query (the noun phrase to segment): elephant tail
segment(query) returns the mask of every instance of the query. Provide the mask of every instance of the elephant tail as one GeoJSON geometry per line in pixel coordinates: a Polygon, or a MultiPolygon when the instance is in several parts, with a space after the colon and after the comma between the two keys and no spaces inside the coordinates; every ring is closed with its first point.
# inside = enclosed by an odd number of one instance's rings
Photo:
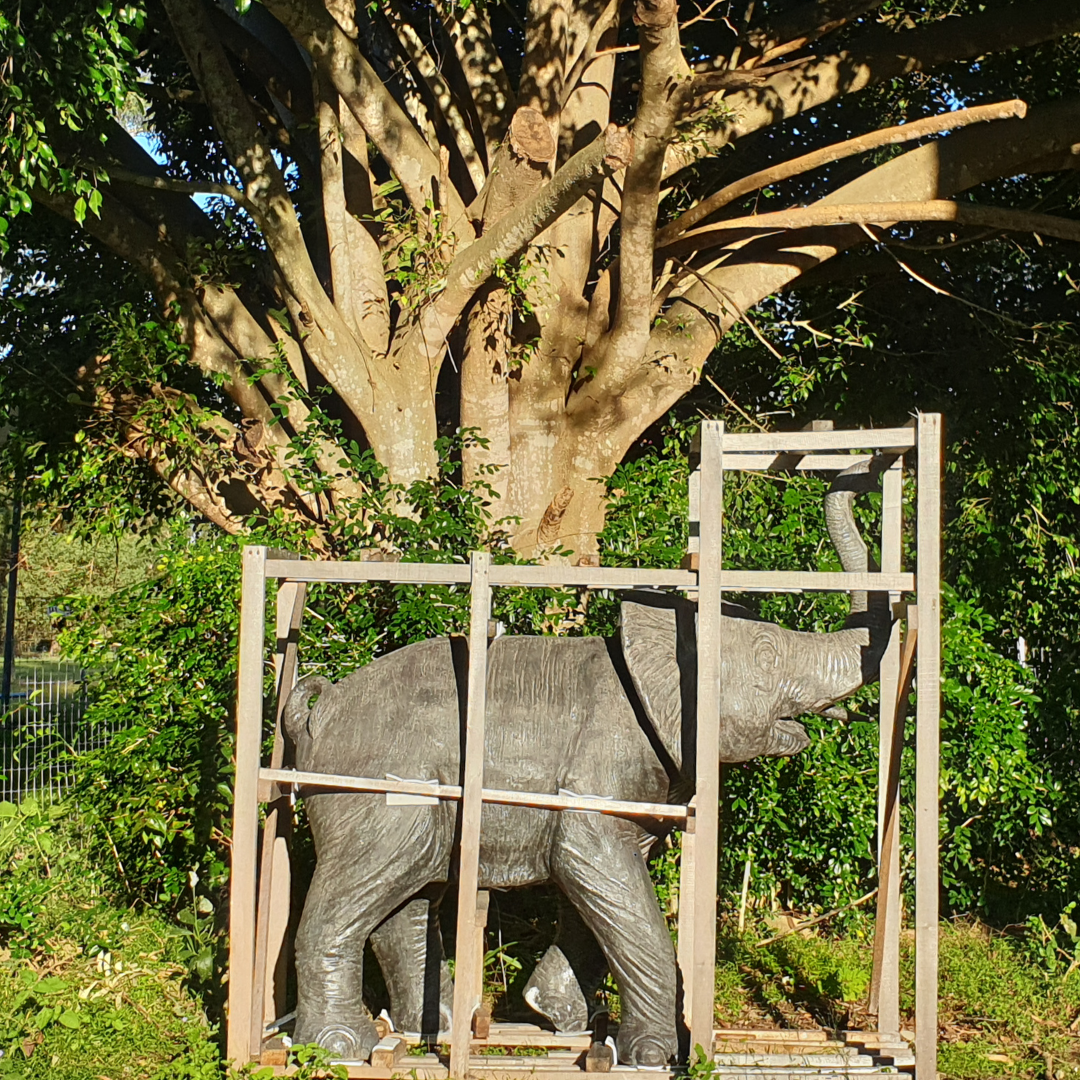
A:
{"type": "Polygon", "coordinates": [[[317,698],[331,690],[334,686],[328,679],[317,675],[308,677],[298,682],[287,699],[283,714],[283,722],[286,731],[295,744],[304,733],[315,735],[310,722],[313,706],[310,701],[313,697],[317,698]]]}

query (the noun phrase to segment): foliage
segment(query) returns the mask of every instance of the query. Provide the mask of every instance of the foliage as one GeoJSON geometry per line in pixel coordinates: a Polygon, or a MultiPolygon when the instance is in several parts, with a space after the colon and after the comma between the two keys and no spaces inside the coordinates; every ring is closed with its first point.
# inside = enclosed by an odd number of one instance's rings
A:
{"type": "Polygon", "coordinates": [[[61,807],[26,798],[21,804],[0,802],[0,857],[4,871],[0,878],[0,938],[17,956],[41,945],[39,915],[52,887],[50,880],[55,873],[63,873],[71,854],[56,845],[56,824],[62,813],[61,807]]]}
{"type": "Polygon", "coordinates": [[[75,598],[62,638],[67,655],[95,671],[86,723],[107,717],[118,733],[106,746],[80,756],[75,797],[90,822],[97,857],[131,893],[169,909],[184,901],[194,876],[204,895],[215,897],[227,874],[226,823],[231,796],[232,703],[235,693],[235,650],[239,580],[237,550],[231,542],[177,539],[160,551],[155,578],[124,588],[107,599],[75,598]]]}
{"type": "Polygon", "coordinates": [[[82,1079],[89,1064],[112,1077],[145,1080],[178,1058],[218,1057],[201,1005],[184,986],[186,972],[174,927],[157,912],[137,912],[113,904],[72,803],[43,806],[29,799],[17,807],[0,803],[0,841],[8,864],[3,878],[4,921],[0,934],[0,1076],[31,1080],[38,1077],[82,1079]]]}
{"type": "Polygon", "coordinates": [[[63,612],[63,598],[76,593],[87,596],[104,597],[147,576],[153,560],[153,547],[143,538],[127,533],[79,535],[77,531],[53,528],[53,523],[31,517],[21,533],[19,574],[15,629],[17,647],[22,653],[46,651],[56,636],[56,617],[63,612]]]}
{"type": "MultiPolygon", "coordinates": [[[[952,910],[1005,913],[1006,896],[1023,895],[1007,902],[1041,905],[1047,888],[1061,905],[1078,869],[1075,858],[1062,851],[1053,829],[1068,828],[1071,802],[1048,757],[1031,737],[1040,709],[1033,673],[1001,653],[999,625],[976,603],[946,586],[943,603],[942,876],[952,910]]],[[[751,897],[759,904],[779,903],[800,910],[843,906],[869,890],[876,880],[878,737],[873,724],[803,716],[812,740],[809,749],[791,759],[762,759],[725,768],[724,831],[721,878],[730,895],[737,896],[747,862],[751,865],[751,897]]],[[[805,476],[728,474],[725,485],[725,565],[733,568],[840,569],[823,524],[823,481],[805,476]]],[[[676,423],[664,439],[621,467],[612,478],[613,498],[603,539],[606,562],[675,566],[686,545],[686,428],[676,423]]],[[[817,631],[838,627],[847,601],[836,595],[734,597],[762,615],[797,628],[817,631]]],[[[914,733],[908,725],[902,800],[911,807],[914,733]]],[[[869,538],[881,499],[868,497],[855,509],[869,538]]],[[[876,687],[861,691],[851,707],[871,717],[877,708],[876,687]]],[[[909,841],[913,818],[905,811],[901,824],[909,841]]],[[[594,604],[591,613],[599,620],[603,602],[594,604]]]]}

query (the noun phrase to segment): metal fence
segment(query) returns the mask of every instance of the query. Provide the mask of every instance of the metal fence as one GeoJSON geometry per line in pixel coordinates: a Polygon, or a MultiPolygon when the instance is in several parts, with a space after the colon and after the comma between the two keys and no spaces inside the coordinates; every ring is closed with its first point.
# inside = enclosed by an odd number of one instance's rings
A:
{"type": "Polygon", "coordinates": [[[105,745],[111,733],[102,725],[88,726],[84,719],[87,702],[86,672],[76,665],[54,662],[46,664],[17,664],[13,672],[11,700],[7,710],[0,718],[0,801],[17,801],[30,794],[57,796],[72,782],[73,755],[105,745]]]}

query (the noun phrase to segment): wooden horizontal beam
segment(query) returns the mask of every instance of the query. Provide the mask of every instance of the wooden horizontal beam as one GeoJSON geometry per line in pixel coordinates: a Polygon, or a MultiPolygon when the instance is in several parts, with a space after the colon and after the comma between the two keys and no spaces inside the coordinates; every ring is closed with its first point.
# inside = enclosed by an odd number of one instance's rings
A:
{"type": "Polygon", "coordinates": [[[776,453],[772,452],[756,453],[732,452],[724,451],[723,466],[725,471],[815,471],[841,471],[869,459],[871,455],[861,454],[831,453],[814,454],[795,452],[776,453]]]}
{"type": "Polygon", "coordinates": [[[500,565],[491,567],[491,585],[496,586],[559,586],[625,589],[656,587],[660,588],[693,589],[698,587],[696,574],[680,569],[670,570],[606,567],[577,567],[553,565],[533,566],[500,565]]]}
{"type": "Polygon", "coordinates": [[[412,563],[359,561],[267,560],[266,577],[311,583],[382,582],[426,584],[467,584],[470,579],[470,564],[412,563]]]}
{"type": "MultiPolygon", "coordinates": [[[[524,792],[484,788],[481,799],[485,802],[542,809],[597,812],[608,814],[685,820],[688,812],[685,806],[654,803],[613,800],[597,797],[524,792]]],[[[429,797],[450,800],[461,800],[462,788],[457,785],[431,784],[413,781],[397,781],[285,769],[261,768],[258,779],[264,781],[369,793],[389,793],[429,797]]]]}
{"type": "Polygon", "coordinates": [[[775,454],[811,451],[858,450],[894,450],[899,452],[915,446],[916,432],[912,427],[895,428],[819,431],[744,433],[725,433],[723,441],[723,454],[746,452],[771,452],[775,454]]]}
{"type": "MultiPolygon", "coordinates": [[[[698,589],[697,570],[663,570],[550,565],[546,566],[491,566],[490,578],[493,587],[585,587],[619,589],[651,588],[698,589]]],[[[469,566],[459,564],[287,561],[267,561],[267,576],[305,582],[352,582],[375,581],[424,584],[468,583],[469,566]]],[[[848,591],[857,590],[907,592],[914,590],[914,575],[910,573],[895,574],[793,571],[741,571],[723,570],[720,585],[726,591],[848,591]]]]}

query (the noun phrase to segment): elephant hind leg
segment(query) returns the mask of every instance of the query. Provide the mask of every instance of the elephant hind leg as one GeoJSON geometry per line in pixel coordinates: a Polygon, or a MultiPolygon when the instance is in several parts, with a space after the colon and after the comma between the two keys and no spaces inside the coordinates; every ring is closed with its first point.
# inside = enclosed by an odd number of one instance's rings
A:
{"type": "Polygon", "coordinates": [[[374,930],[441,872],[449,848],[450,834],[441,815],[429,807],[378,805],[377,798],[359,797],[337,815],[330,828],[316,831],[318,861],[296,937],[296,965],[298,988],[296,1042],[318,1042],[340,1060],[365,1060],[378,1040],[376,1030],[362,1003],[364,945],[374,930]]]}
{"type": "Polygon", "coordinates": [[[441,1031],[449,1031],[452,1025],[453,984],[448,965],[444,958],[437,901],[418,896],[404,905],[372,933],[370,941],[390,993],[392,1019],[400,1030],[434,1038],[441,1031]]]}
{"type": "Polygon", "coordinates": [[[608,971],[607,961],[594,936],[584,923],[575,906],[560,891],[558,907],[558,926],[555,941],[540,960],[526,984],[523,996],[528,1005],[550,1020],[560,1033],[577,1033],[587,1030],[591,1019],[595,995],[608,971]]]}

